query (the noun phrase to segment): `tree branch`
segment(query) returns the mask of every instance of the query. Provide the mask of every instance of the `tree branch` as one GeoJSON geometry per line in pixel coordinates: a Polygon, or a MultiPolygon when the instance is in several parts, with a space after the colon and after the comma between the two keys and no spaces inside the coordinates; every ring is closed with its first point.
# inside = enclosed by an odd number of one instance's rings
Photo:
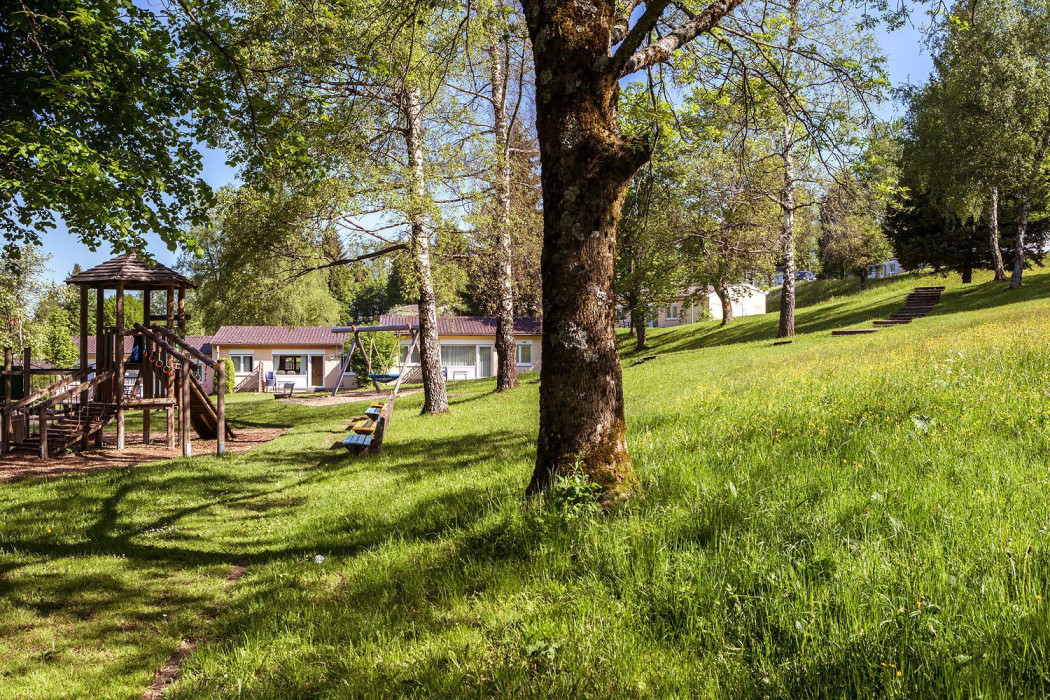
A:
{"type": "MultiPolygon", "coordinates": [[[[715,0],[705,9],[657,41],[652,43],[624,58],[618,76],[624,77],[645,68],[668,60],[675,51],[702,34],[710,31],[727,15],[745,0],[715,0]]],[[[665,8],[668,3],[664,3],[661,10],[665,8]]],[[[618,64],[614,59],[614,65],[618,64]]]]}

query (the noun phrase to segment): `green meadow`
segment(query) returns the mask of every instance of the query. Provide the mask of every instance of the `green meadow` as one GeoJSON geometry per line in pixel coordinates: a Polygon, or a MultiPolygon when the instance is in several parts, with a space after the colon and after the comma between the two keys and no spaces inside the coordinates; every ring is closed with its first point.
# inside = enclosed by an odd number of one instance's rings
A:
{"type": "Polygon", "coordinates": [[[0,698],[138,698],[185,639],[197,644],[165,698],[252,697],[1045,697],[1050,690],[1050,274],[1036,271],[1016,293],[983,277],[970,286],[926,274],[876,282],[864,293],[848,282],[801,284],[798,337],[790,346],[772,347],[776,314],[654,331],[645,353],[622,339],[629,444],[645,494],[613,513],[601,512],[587,484],[567,480],[537,503],[524,501],[537,423],[538,376],[526,376],[515,392],[496,396],[492,380],[454,384],[450,415],[420,418],[421,395],[400,398],[381,456],[360,460],[328,447],[362,406],[308,407],[250,395],[234,396],[228,410],[234,427],[287,427],[287,434],[246,454],[177,460],[80,476],[0,482],[0,698]],[[926,318],[870,336],[831,338],[828,332],[890,315],[915,285],[947,284],[941,304],[926,318]],[[243,579],[225,580],[239,559],[250,562],[243,579]]]}

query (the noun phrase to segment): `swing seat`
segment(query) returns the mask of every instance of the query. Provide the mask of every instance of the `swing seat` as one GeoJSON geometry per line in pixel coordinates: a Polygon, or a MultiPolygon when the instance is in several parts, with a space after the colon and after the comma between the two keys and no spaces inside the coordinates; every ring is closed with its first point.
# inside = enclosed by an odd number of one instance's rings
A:
{"type": "Polygon", "coordinates": [[[396,381],[400,376],[399,374],[367,374],[368,378],[376,381],[382,383],[388,383],[396,381]]]}

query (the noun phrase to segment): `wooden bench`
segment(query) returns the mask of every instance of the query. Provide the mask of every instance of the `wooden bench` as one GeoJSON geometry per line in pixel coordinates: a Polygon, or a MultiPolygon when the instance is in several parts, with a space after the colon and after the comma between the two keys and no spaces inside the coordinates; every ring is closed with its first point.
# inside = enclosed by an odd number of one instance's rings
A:
{"type": "Polygon", "coordinates": [[[372,454],[380,454],[385,431],[392,415],[393,407],[393,399],[383,402],[375,402],[366,409],[365,415],[354,419],[349,428],[350,432],[343,441],[343,447],[360,457],[372,454]]]}

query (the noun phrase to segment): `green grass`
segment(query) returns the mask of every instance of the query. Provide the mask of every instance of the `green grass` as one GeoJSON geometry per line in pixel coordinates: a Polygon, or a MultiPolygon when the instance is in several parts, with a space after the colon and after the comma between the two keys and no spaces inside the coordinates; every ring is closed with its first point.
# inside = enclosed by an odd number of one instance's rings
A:
{"type": "Polygon", "coordinates": [[[1050,693],[1050,503],[1050,274],[1036,273],[1014,294],[983,279],[965,287],[952,282],[934,315],[872,336],[831,338],[827,331],[889,314],[912,286],[940,281],[930,276],[885,281],[866,291],[801,284],[798,339],[791,346],[771,347],[776,315],[656,331],[644,365],[628,351],[624,371],[630,445],[646,494],[615,514],[598,514],[577,485],[565,484],[546,506],[524,504],[521,496],[531,469],[538,389],[531,376],[512,395],[494,395],[491,381],[457,383],[450,416],[421,418],[419,395],[401,399],[381,458],[357,461],[322,446],[353,414],[348,406],[305,407],[253,396],[229,405],[235,426],[290,426],[289,434],[246,455],[197,458],[80,477],[0,483],[0,697],[134,697],[185,637],[200,642],[169,697],[699,696],[714,697],[1041,697],[1050,693]],[[252,560],[247,576],[231,587],[224,577],[241,557],[252,560]]]}

